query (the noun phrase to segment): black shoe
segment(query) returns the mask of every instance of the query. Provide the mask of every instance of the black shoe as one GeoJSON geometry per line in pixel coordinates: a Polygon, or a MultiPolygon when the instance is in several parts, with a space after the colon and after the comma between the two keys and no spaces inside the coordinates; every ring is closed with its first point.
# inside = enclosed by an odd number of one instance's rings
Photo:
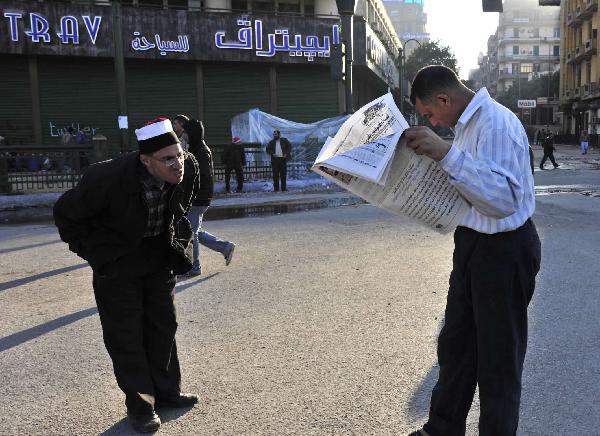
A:
{"type": "Polygon", "coordinates": [[[560,165],[561,164],[558,164],[554,165],[554,168],[558,168],[560,165]]]}
{"type": "Polygon", "coordinates": [[[198,396],[193,394],[180,393],[178,396],[173,397],[161,398],[157,398],[155,402],[155,407],[158,408],[164,407],[175,408],[191,407],[198,402],[198,396]]]}
{"type": "Polygon", "coordinates": [[[539,169],[540,167],[540,170],[544,170],[544,167],[540,165],[539,169]]]}
{"type": "Polygon", "coordinates": [[[154,432],[158,430],[161,424],[160,418],[158,416],[154,411],[152,414],[136,415],[128,413],[129,422],[134,430],[140,433],[145,433],[154,432]]]}

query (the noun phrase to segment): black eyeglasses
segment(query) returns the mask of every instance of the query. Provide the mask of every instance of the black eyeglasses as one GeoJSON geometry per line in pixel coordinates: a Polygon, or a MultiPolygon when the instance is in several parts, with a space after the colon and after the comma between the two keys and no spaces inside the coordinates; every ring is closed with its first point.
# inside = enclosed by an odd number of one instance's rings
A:
{"type": "Polygon", "coordinates": [[[149,155],[149,157],[158,161],[162,163],[166,166],[168,167],[172,167],[177,162],[183,164],[184,160],[185,160],[186,156],[185,152],[181,153],[180,153],[175,156],[168,156],[161,158],[157,158],[151,155],[149,155]]]}

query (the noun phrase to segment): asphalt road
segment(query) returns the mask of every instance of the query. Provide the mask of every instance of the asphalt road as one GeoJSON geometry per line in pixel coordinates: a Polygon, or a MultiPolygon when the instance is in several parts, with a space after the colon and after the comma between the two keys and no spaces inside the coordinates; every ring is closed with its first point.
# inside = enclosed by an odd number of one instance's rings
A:
{"type": "MultiPolygon", "coordinates": [[[[401,435],[419,427],[426,418],[430,392],[436,377],[435,343],[443,315],[452,248],[451,235],[439,235],[367,204],[255,218],[212,221],[206,224],[210,231],[239,244],[231,266],[225,268],[221,255],[205,253],[202,276],[177,285],[178,343],[185,391],[200,393],[201,403],[188,411],[164,410],[161,435],[401,435]]],[[[91,290],[91,270],[62,243],[52,225],[0,226],[0,435],[128,434],[123,397],[114,380],[110,361],[103,345],[100,326],[91,290]]],[[[530,311],[530,339],[525,368],[519,435],[599,434],[600,422],[600,304],[599,291],[600,231],[600,197],[587,193],[538,195],[535,218],[543,243],[543,263],[530,311]]],[[[571,177],[565,171],[536,172],[537,184],[552,185],[560,177],[571,177]]],[[[583,168],[570,185],[597,180],[598,170],[583,168]]],[[[469,435],[475,435],[478,410],[476,401],[469,417],[469,435]]]]}

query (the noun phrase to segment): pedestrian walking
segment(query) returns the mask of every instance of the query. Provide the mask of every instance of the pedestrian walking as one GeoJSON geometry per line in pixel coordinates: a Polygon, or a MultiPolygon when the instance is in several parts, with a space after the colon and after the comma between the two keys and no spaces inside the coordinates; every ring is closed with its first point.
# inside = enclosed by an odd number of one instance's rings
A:
{"type": "Polygon", "coordinates": [[[589,137],[588,132],[584,130],[581,134],[580,140],[581,154],[583,155],[587,154],[589,147],[589,137]]]}
{"type": "Polygon", "coordinates": [[[480,399],[479,435],[514,436],[518,426],[521,380],[527,340],[527,308],[534,291],[535,279],[541,261],[541,247],[535,226],[531,219],[535,206],[534,184],[529,161],[528,138],[522,124],[512,112],[492,99],[485,87],[475,92],[464,86],[452,70],[443,66],[428,66],[416,73],[411,90],[411,100],[420,114],[434,126],[442,125],[456,128],[454,142],[450,145],[426,126],[411,127],[404,132],[408,147],[435,160],[448,175],[448,180],[472,206],[454,233],[454,254],[444,321],[438,340],[439,377],[432,393],[428,420],[424,427],[410,435],[449,436],[464,436],[467,417],[477,385],[480,399]]]}
{"type": "Polygon", "coordinates": [[[230,182],[231,176],[231,172],[235,170],[237,185],[236,192],[240,193],[243,192],[244,177],[243,168],[246,164],[246,160],[243,146],[241,143],[241,139],[238,135],[232,138],[232,142],[226,149],[223,155],[223,159],[225,166],[225,184],[227,193],[231,193],[230,182]]]}
{"type": "Polygon", "coordinates": [[[117,383],[125,395],[125,403],[130,423],[137,432],[157,431],[161,423],[155,409],[162,407],[190,407],[198,401],[198,396],[181,393],[181,377],[175,337],[177,325],[174,301],[175,274],[187,272],[193,265],[189,248],[193,233],[185,216],[198,187],[199,170],[196,159],[183,151],[168,119],[159,118],[136,130],[139,152],[131,152],[114,159],[92,165],[87,169],[78,185],[61,196],[54,206],[54,217],[61,239],[69,244],[69,248],[89,263],[93,271],[93,288],[103,331],[104,343],[112,360],[117,383]]]}
{"type": "Polygon", "coordinates": [[[544,164],[548,158],[551,162],[553,164],[554,168],[558,168],[560,165],[556,163],[553,153],[555,151],[553,135],[551,131],[548,131],[544,140],[543,145],[543,157],[540,163],[540,169],[544,171],[544,164]]]}
{"type": "Polygon", "coordinates": [[[187,152],[189,147],[186,139],[183,134],[183,124],[189,120],[188,116],[182,114],[178,114],[173,119],[173,128],[180,142],[181,147],[187,152]]]}
{"type": "Polygon", "coordinates": [[[204,140],[204,127],[202,123],[194,118],[182,124],[189,147],[189,152],[195,156],[200,167],[199,188],[197,195],[194,199],[188,216],[191,223],[193,233],[193,268],[185,275],[190,276],[201,275],[200,244],[214,251],[221,253],[224,257],[226,266],[230,265],[236,244],[229,241],[223,240],[203,229],[203,217],[210,205],[214,190],[214,176],[212,154],[210,149],[204,140]]]}
{"type": "Polygon", "coordinates": [[[271,157],[271,162],[273,178],[274,191],[279,191],[280,182],[281,180],[281,187],[282,191],[286,191],[287,167],[287,162],[291,155],[291,145],[287,138],[281,136],[280,130],[275,130],[273,133],[273,139],[267,144],[266,151],[271,157]]]}

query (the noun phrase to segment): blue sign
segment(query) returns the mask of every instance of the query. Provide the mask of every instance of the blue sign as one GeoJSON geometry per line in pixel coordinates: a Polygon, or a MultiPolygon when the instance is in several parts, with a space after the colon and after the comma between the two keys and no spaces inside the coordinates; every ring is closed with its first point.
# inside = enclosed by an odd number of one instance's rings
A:
{"type": "Polygon", "coordinates": [[[329,35],[324,36],[321,43],[319,36],[311,35],[303,36],[298,34],[291,36],[288,29],[276,29],[265,38],[263,34],[263,21],[255,18],[254,25],[247,16],[237,20],[237,26],[243,26],[237,31],[237,40],[225,40],[225,31],[217,31],[214,36],[215,46],[220,49],[255,50],[255,56],[272,57],[279,52],[286,52],[292,57],[306,57],[308,61],[313,61],[315,57],[330,57],[331,45],[339,44],[339,25],[333,25],[331,39],[329,35]]]}
{"type": "MultiPolygon", "coordinates": [[[[50,43],[52,38],[50,30],[50,25],[46,17],[38,13],[33,12],[29,14],[29,29],[24,32],[30,38],[33,43],[50,43]]],[[[59,40],[63,44],[80,44],[79,23],[78,18],[74,16],[68,15],[60,18],[59,27],[55,33],[59,40]]],[[[92,44],[95,44],[99,33],[102,21],[102,16],[96,16],[82,15],[81,19],[92,44]]],[[[18,12],[5,12],[3,15],[8,21],[12,42],[20,42],[19,28],[18,24],[19,20],[23,19],[23,14],[18,12]]]]}

